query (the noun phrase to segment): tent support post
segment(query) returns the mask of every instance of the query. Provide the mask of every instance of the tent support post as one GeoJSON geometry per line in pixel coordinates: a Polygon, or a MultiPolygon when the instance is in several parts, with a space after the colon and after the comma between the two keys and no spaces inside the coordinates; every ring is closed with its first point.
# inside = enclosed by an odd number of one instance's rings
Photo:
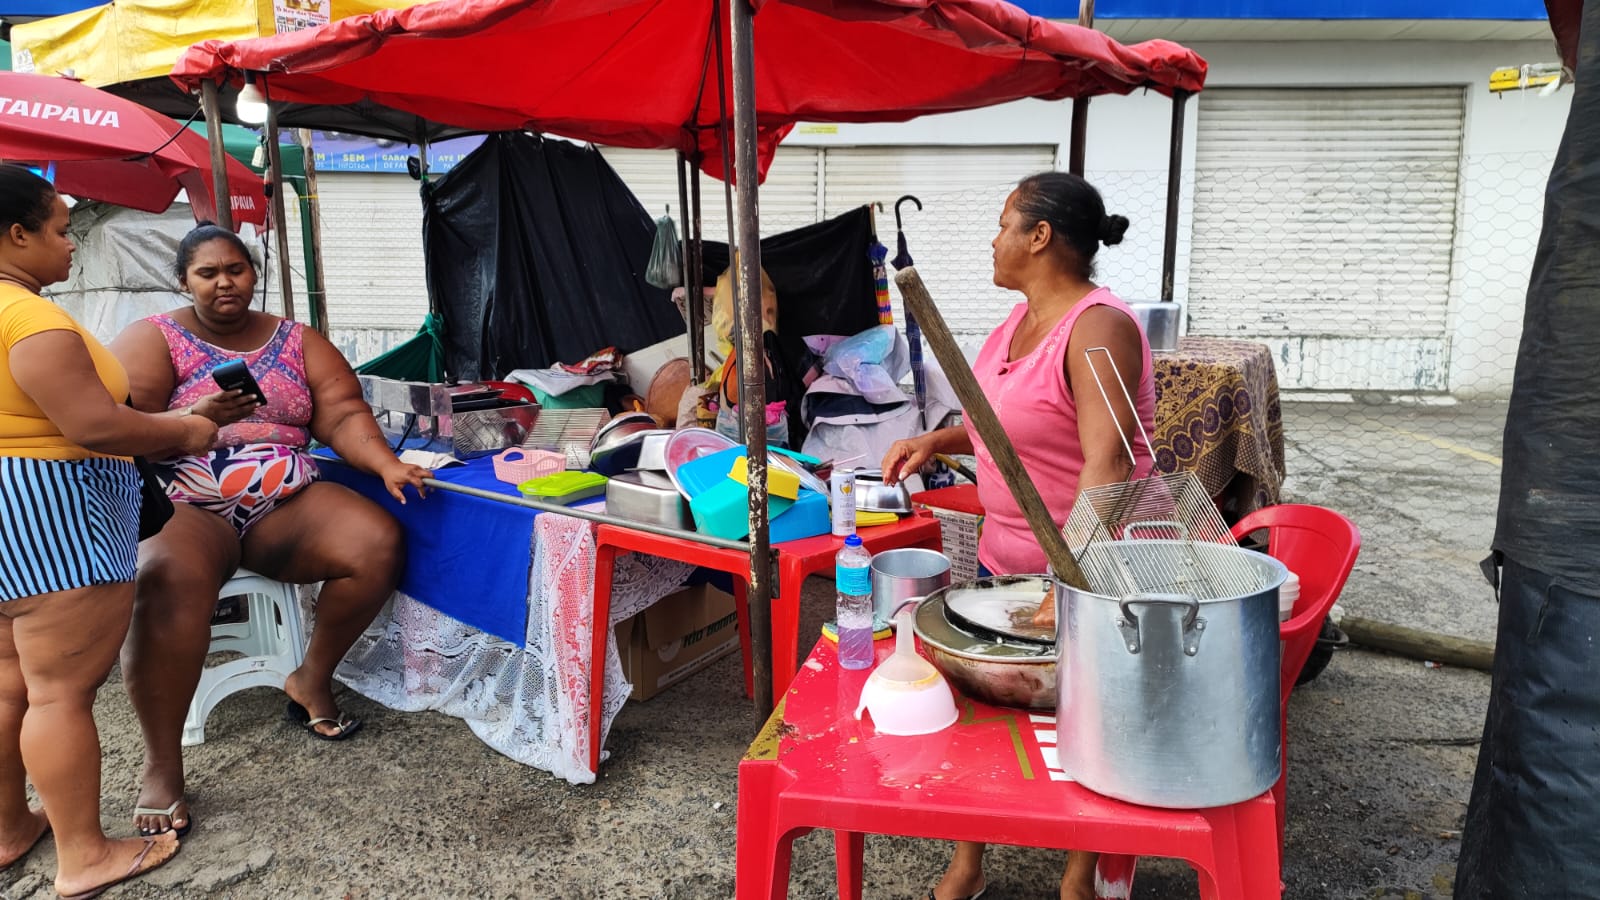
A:
{"type": "MultiPolygon", "coordinates": [[[[291,320],[295,319],[294,296],[285,203],[283,193],[285,186],[283,177],[276,104],[268,102],[265,137],[267,147],[269,184],[271,190],[270,203],[272,226],[276,241],[284,317],[291,320]]],[[[315,310],[311,309],[312,327],[316,329],[315,310]]]]}
{"type": "MultiPolygon", "coordinates": [[[[1068,171],[1072,174],[1082,177],[1085,169],[1085,160],[1088,114],[1090,99],[1086,97],[1079,97],[1072,100],[1068,171]]],[[[1078,25],[1085,28],[1093,28],[1095,8],[1095,0],[1080,0],[1079,8],[1078,25]]]]}
{"type": "Polygon", "coordinates": [[[202,83],[201,99],[205,117],[210,148],[213,185],[212,189],[215,220],[218,225],[230,231],[234,230],[231,202],[231,193],[228,186],[226,166],[227,155],[223,136],[218,84],[209,80],[202,83]]]}
{"type": "Polygon", "coordinates": [[[696,384],[703,384],[709,377],[704,336],[705,331],[703,227],[701,154],[698,149],[690,159],[690,189],[692,213],[692,272],[688,280],[694,288],[697,301],[692,308],[696,310],[691,321],[700,323],[691,327],[690,342],[693,372],[696,384]]]}
{"type": "Polygon", "coordinates": [[[754,706],[763,719],[773,707],[771,622],[772,574],[768,523],[765,367],[763,363],[757,155],[754,78],[753,11],[746,0],[730,0],[736,169],[739,188],[738,223],[740,246],[737,276],[742,289],[737,295],[738,317],[743,326],[739,337],[740,411],[747,443],[750,543],[749,608],[754,676],[754,706]]]}
{"type": "Polygon", "coordinates": [[[319,195],[312,143],[312,134],[309,129],[301,128],[296,135],[303,149],[303,162],[309,211],[308,224],[309,241],[311,252],[307,260],[307,289],[312,321],[325,337],[329,329],[322,247],[322,226],[319,195]]]}
{"type": "Polygon", "coordinates": [[[1188,91],[1178,89],[1173,92],[1170,135],[1169,162],[1162,261],[1161,302],[1172,302],[1175,298],[1175,278],[1178,220],[1184,140],[1185,105],[1190,95],[1188,91]]]}
{"type": "Polygon", "coordinates": [[[696,264],[699,246],[698,227],[698,182],[695,186],[694,199],[695,204],[692,227],[690,208],[690,170],[698,168],[681,152],[677,154],[680,217],[683,223],[682,252],[684,307],[693,382],[698,384],[704,381],[703,304],[700,283],[701,277],[696,264]]]}

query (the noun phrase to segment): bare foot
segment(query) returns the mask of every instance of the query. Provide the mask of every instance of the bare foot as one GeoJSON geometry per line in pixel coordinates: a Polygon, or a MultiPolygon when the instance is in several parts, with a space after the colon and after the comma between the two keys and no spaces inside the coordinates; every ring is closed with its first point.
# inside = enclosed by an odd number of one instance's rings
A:
{"type": "Polygon", "coordinates": [[[351,731],[360,724],[353,722],[342,729],[339,723],[347,721],[333,698],[331,683],[326,681],[314,686],[302,674],[301,670],[297,670],[286,679],[284,691],[288,698],[303,707],[312,719],[329,719],[314,726],[318,733],[328,737],[338,737],[342,731],[351,731]]]}
{"type": "Polygon", "coordinates": [[[146,837],[188,828],[190,823],[189,808],[184,796],[185,787],[181,760],[174,766],[158,766],[146,760],[141,782],[141,789],[136,802],[136,808],[164,811],[160,813],[135,813],[133,824],[140,835],[146,837]],[[169,808],[173,810],[171,814],[163,812],[169,808]]]}
{"type": "Polygon", "coordinates": [[[22,859],[50,830],[50,825],[43,809],[32,809],[28,816],[18,822],[15,829],[0,833],[0,870],[4,870],[22,859]]]}
{"type": "Polygon", "coordinates": [[[82,900],[99,895],[106,888],[141,875],[170,861],[178,852],[180,844],[171,833],[147,838],[115,840],[106,842],[106,852],[101,859],[84,870],[68,876],[64,873],[58,874],[54,886],[63,900],[82,900]]]}

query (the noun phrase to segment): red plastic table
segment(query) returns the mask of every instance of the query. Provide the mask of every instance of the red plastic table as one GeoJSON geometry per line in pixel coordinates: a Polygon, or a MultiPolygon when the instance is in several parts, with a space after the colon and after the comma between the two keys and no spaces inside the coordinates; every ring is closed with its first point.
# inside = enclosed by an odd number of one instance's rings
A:
{"type": "MultiPolygon", "coordinates": [[[[744,652],[746,693],[753,693],[749,624],[746,606],[750,559],[747,553],[603,523],[596,528],[596,564],[593,595],[595,632],[592,649],[594,657],[590,677],[592,710],[600,709],[604,688],[606,624],[609,618],[613,563],[618,552],[638,552],[686,562],[734,575],[740,639],[744,652]]],[[[777,559],[778,575],[771,616],[773,697],[782,697],[797,669],[799,653],[798,636],[801,590],[807,576],[831,572],[843,539],[824,535],[771,545],[777,559]]],[[[941,549],[941,525],[930,515],[912,515],[891,524],[862,528],[857,531],[867,549],[873,553],[908,547],[941,549]]],[[[590,715],[590,770],[598,772],[600,745],[600,715],[590,715]]]]}
{"type": "MultiPolygon", "coordinates": [[[[989,706],[958,695],[960,721],[939,733],[915,737],[878,735],[868,719],[859,722],[852,716],[869,670],[841,670],[831,641],[818,644],[739,766],[736,896],[739,900],[764,900],[787,897],[792,839],[815,828],[834,829],[838,856],[838,895],[853,900],[861,898],[864,833],[1182,858],[1198,869],[1201,895],[1208,900],[1276,900],[1281,897],[1276,808],[1270,793],[1229,807],[1181,811],[1141,807],[1097,795],[1069,780],[1056,763],[1055,742],[1071,739],[1055,731],[1054,717],[989,706]]],[[[892,652],[892,641],[878,641],[879,660],[892,652]]],[[[1053,883],[1040,891],[1054,894],[1053,883]]]]}

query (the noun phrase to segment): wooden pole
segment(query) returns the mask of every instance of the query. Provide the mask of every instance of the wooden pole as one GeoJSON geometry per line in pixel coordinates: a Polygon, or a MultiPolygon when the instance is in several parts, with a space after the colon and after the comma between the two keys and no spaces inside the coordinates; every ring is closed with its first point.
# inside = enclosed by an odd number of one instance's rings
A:
{"type": "Polygon", "coordinates": [[[1070,586],[1088,590],[1088,585],[1071,552],[977,381],[970,367],[913,265],[898,271],[895,278],[907,310],[915,318],[962,405],[963,414],[971,421],[994,460],[1008,489],[1018,504],[1057,577],[1070,586]]]}
{"type": "MultiPolygon", "coordinates": [[[[1081,177],[1084,175],[1085,163],[1088,109],[1090,101],[1088,97],[1077,97],[1072,101],[1068,171],[1081,177]]],[[[1078,25],[1085,28],[1093,28],[1095,6],[1095,0],[1080,0],[1078,25]]]]}
{"type": "Polygon", "coordinates": [[[1184,138],[1184,110],[1190,93],[1178,88],[1173,95],[1170,134],[1169,161],[1162,264],[1161,301],[1172,302],[1175,298],[1175,277],[1178,222],[1184,138]]]}
{"type": "Polygon", "coordinates": [[[206,121],[211,156],[213,200],[215,223],[230,231],[234,230],[231,202],[231,193],[228,186],[226,163],[227,157],[222,127],[218,84],[211,81],[204,81],[202,85],[202,104],[206,121]]]}
{"type": "Polygon", "coordinates": [[[1492,671],[1494,647],[1491,643],[1429,632],[1361,617],[1347,615],[1340,620],[1339,626],[1354,644],[1385,651],[1417,659],[1485,671],[1492,671]]]}
{"type": "Polygon", "coordinates": [[[325,272],[322,249],[322,226],[320,210],[320,199],[314,161],[311,130],[302,128],[297,131],[298,140],[303,150],[303,161],[310,215],[308,224],[313,257],[307,263],[307,289],[312,321],[320,332],[326,337],[329,329],[325,283],[325,272]]]}
{"type": "MultiPolygon", "coordinates": [[[[285,187],[283,176],[276,105],[268,101],[265,135],[268,159],[268,182],[271,193],[269,200],[272,219],[272,228],[275,233],[283,304],[283,313],[286,319],[296,319],[292,278],[292,270],[287,230],[286,206],[283,195],[285,187]]],[[[317,327],[314,308],[312,326],[317,327]]]]}
{"type": "Polygon", "coordinates": [[[747,444],[750,548],[749,606],[754,660],[754,704],[763,717],[773,708],[771,623],[772,574],[768,517],[765,365],[763,342],[755,100],[753,30],[754,11],[746,0],[730,0],[732,11],[730,22],[734,97],[735,168],[739,190],[737,211],[739,244],[737,280],[742,287],[737,296],[738,318],[742,325],[739,337],[740,411],[747,444]]]}

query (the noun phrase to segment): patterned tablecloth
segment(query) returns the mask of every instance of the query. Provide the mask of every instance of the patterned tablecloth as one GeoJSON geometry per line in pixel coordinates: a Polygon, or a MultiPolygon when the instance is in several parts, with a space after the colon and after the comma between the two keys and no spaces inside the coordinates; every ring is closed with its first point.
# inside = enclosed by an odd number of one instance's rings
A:
{"type": "Polygon", "coordinates": [[[1154,373],[1157,398],[1155,433],[1151,435],[1158,470],[1164,473],[1194,470],[1231,522],[1256,509],[1278,503],[1285,474],[1284,432],[1273,357],[1267,345],[1243,341],[1202,337],[1181,338],[1178,350],[1154,353],[1154,373]]]}

